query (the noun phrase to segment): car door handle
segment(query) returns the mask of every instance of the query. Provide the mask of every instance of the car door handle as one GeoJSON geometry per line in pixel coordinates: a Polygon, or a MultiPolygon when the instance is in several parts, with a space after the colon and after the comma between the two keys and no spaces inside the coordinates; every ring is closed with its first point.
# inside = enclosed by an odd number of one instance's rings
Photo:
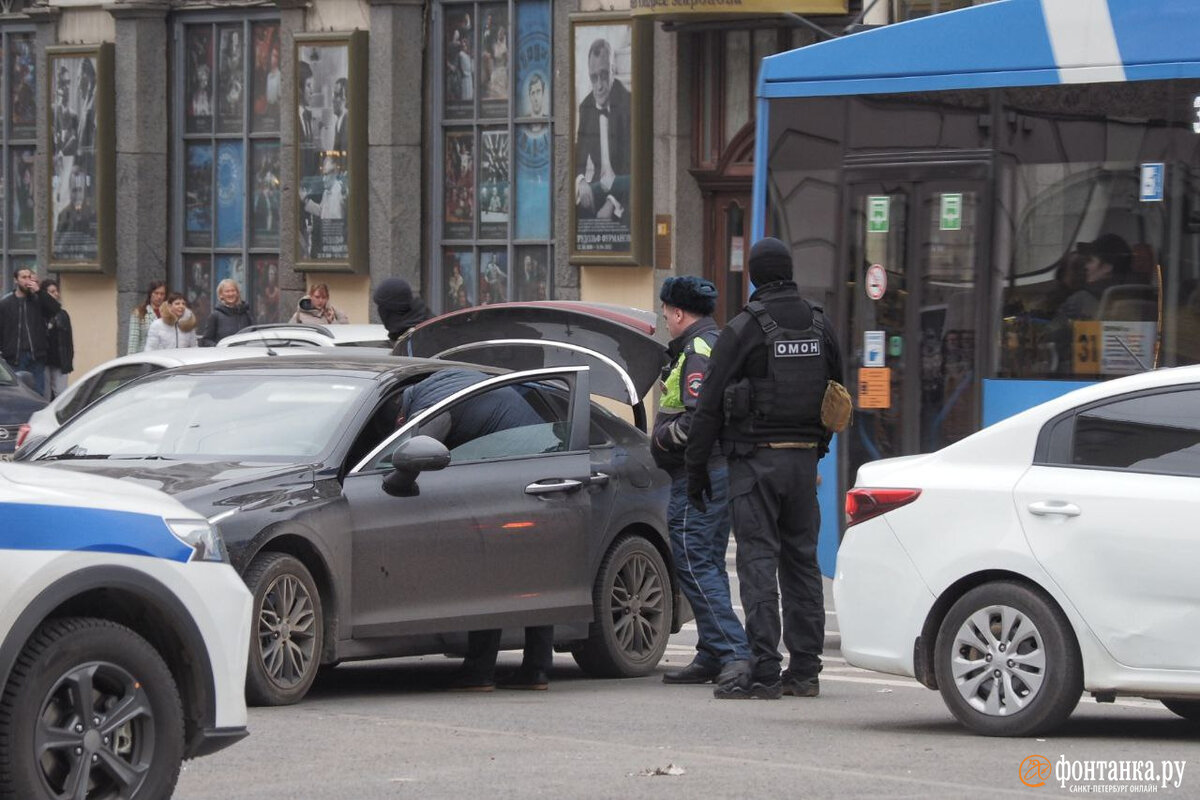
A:
{"type": "Polygon", "coordinates": [[[604,486],[609,482],[610,478],[608,474],[601,472],[593,472],[588,481],[588,486],[604,486]]]}
{"type": "Polygon", "coordinates": [[[1080,516],[1081,510],[1078,506],[1074,504],[1055,501],[1040,501],[1029,504],[1028,509],[1032,514],[1039,516],[1051,516],[1056,515],[1070,517],[1080,516]]]}
{"type": "Polygon", "coordinates": [[[535,495],[578,490],[583,485],[582,481],[571,479],[561,479],[547,482],[537,482],[529,484],[525,488],[525,494],[535,495]]]}

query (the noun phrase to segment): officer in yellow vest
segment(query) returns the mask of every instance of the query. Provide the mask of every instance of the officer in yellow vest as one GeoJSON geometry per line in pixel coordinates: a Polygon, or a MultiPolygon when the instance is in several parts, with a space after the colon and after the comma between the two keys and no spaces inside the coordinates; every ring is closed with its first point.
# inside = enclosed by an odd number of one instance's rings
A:
{"type": "Polygon", "coordinates": [[[702,511],[688,501],[684,456],[692,418],[701,390],[712,347],[720,331],[712,316],[718,293],[712,282],[693,276],[668,277],[659,293],[671,341],[668,347],[668,363],[662,372],[660,409],[654,420],[652,450],[656,463],[673,477],[668,516],[671,544],[680,585],[694,612],[698,633],[697,651],[691,663],[681,669],[664,673],[664,684],[702,684],[718,680],[723,670],[748,671],[750,652],[744,628],[732,609],[726,557],[730,528],[727,463],[719,453],[708,462],[713,497],[702,511]]]}

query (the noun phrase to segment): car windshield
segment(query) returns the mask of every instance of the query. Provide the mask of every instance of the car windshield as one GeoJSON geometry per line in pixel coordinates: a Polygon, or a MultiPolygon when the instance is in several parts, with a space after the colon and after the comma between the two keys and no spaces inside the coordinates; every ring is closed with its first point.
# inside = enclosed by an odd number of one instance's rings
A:
{"type": "Polygon", "coordinates": [[[200,458],[307,459],[321,454],[342,433],[347,420],[372,382],[360,378],[314,374],[268,375],[258,374],[180,374],[132,384],[90,407],[54,435],[37,453],[33,460],[85,458],[200,458]]]}
{"type": "Polygon", "coordinates": [[[17,381],[16,376],[2,360],[0,360],[0,386],[11,386],[16,385],[17,381]]]}

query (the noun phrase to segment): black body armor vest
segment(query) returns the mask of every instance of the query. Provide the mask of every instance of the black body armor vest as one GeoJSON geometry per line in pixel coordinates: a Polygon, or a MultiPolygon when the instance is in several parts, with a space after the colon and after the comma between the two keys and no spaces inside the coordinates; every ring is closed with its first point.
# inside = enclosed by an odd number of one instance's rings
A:
{"type": "Polygon", "coordinates": [[[817,441],[825,434],[821,421],[821,408],[828,378],[828,370],[824,351],[823,314],[820,306],[811,303],[812,324],[807,330],[790,330],[778,325],[761,302],[753,301],[746,306],[763,331],[767,350],[767,375],[763,378],[748,378],[727,388],[726,404],[727,430],[724,438],[759,442],[782,441],[817,441]]]}

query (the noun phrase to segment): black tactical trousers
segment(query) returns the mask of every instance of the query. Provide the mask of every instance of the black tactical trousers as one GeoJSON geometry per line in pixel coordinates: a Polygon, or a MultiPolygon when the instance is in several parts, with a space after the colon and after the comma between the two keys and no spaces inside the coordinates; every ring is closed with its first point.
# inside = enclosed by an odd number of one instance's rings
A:
{"type": "Polygon", "coordinates": [[[778,647],[781,638],[780,597],[782,593],[782,638],[790,656],[789,671],[800,678],[817,674],[824,641],[825,617],[822,576],[816,559],[820,515],[816,499],[817,449],[781,449],[759,448],[745,458],[730,458],[730,489],[734,535],[737,544],[736,565],[755,679],[772,683],[780,674],[781,656],[778,647]]]}

